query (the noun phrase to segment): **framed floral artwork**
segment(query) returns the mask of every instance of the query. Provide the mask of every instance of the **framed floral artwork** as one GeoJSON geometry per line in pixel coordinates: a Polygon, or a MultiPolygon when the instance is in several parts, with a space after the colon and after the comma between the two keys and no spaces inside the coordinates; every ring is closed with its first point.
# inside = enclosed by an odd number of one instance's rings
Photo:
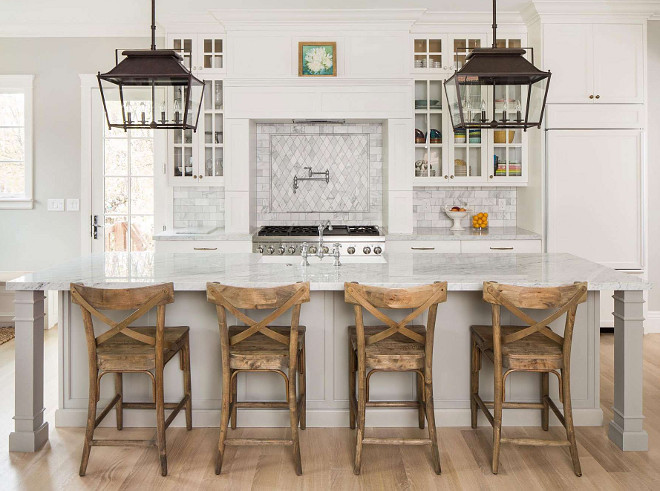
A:
{"type": "Polygon", "coordinates": [[[337,76],[336,65],[336,42],[299,42],[298,52],[299,56],[299,76],[308,76],[312,77],[321,76],[337,76]]]}

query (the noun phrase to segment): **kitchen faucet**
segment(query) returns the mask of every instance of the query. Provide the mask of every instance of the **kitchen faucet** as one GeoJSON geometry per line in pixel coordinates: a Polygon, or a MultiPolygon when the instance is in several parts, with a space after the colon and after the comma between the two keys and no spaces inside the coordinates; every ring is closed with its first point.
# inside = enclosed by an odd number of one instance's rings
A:
{"type": "Polygon", "coordinates": [[[317,252],[317,256],[321,259],[324,257],[323,234],[326,227],[331,231],[334,229],[329,219],[325,222],[322,222],[318,227],[319,239],[319,243],[317,252]]]}

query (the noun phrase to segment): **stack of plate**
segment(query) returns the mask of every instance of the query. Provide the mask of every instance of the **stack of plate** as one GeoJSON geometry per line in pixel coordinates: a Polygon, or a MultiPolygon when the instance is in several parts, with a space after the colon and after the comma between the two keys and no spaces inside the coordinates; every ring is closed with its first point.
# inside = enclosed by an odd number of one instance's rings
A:
{"type": "Polygon", "coordinates": [[[454,164],[454,175],[457,177],[467,177],[467,165],[465,161],[460,159],[455,159],[454,164]]]}

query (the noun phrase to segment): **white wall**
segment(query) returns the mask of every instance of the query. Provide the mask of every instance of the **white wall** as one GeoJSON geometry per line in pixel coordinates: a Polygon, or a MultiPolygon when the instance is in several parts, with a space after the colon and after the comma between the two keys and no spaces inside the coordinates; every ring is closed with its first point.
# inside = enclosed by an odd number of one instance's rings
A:
{"type": "Polygon", "coordinates": [[[649,311],[660,311],[660,160],[660,100],[655,92],[660,85],[660,21],[649,21],[648,26],[648,116],[648,133],[647,137],[648,145],[648,219],[649,229],[648,242],[649,246],[648,261],[649,280],[657,286],[649,292],[649,311]]]}
{"type": "Polygon", "coordinates": [[[36,202],[33,210],[0,210],[0,230],[4,231],[0,244],[0,271],[35,270],[59,263],[80,253],[80,217],[78,212],[46,212],[47,198],[80,198],[80,82],[78,74],[106,71],[114,65],[114,50],[118,48],[149,48],[148,40],[131,38],[0,38],[0,74],[34,74],[34,194],[36,202]]]}

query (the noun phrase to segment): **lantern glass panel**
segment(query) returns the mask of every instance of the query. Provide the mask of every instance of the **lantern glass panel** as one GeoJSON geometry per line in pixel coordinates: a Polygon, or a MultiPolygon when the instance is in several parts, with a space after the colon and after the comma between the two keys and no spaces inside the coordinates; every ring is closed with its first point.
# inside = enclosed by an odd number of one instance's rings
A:
{"type": "Polygon", "coordinates": [[[447,106],[450,112],[452,125],[454,126],[462,124],[462,121],[458,101],[458,95],[456,81],[456,77],[453,77],[446,81],[445,86],[446,90],[445,90],[447,98],[447,106]]]}
{"type": "Polygon", "coordinates": [[[533,124],[539,124],[541,120],[547,86],[547,79],[545,79],[532,85],[530,90],[529,105],[529,110],[528,121],[533,124]]]}

